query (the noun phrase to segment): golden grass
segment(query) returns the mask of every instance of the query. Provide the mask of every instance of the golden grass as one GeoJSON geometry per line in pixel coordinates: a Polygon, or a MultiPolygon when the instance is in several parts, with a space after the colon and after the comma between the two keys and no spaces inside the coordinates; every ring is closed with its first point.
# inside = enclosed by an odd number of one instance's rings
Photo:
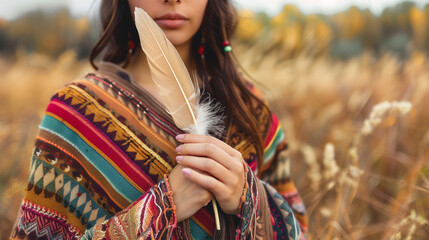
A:
{"type": "Polygon", "coordinates": [[[429,96],[429,62],[423,54],[416,52],[410,60],[402,62],[391,56],[386,55],[376,61],[369,53],[343,63],[322,57],[313,59],[302,56],[292,60],[280,61],[274,56],[264,56],[264,61],[254,62],[254,56],[258,55],[256,50],[245,50],[241,56],[242,64],[249,69],[250,74],[266,86],[266,95],[282,122],[289,140],[293,159],[293,174],[309,212],[310,218],[310,236],[314,239],[429,239],[428,213],[429,193],[428,171],[429,143],[429,114],[427,107],[429,96]],[[412,107],[408,115],[403,104],[384,104],[385,112],[381,114],[380,106],[374,109],[380,114],[370,114],[374,106],[385,101],[405,101],[411,103],[412,107]],[[380,123],[366,134],[362,131],[365,121],[370,115],[379,117],[380,123]]]}
{"type": "MultiPolygon", "coordinates": [[[[263,91],[282,122],[288,138],[293,159],[293,177],[307,206],[310,217],[310,239],[429,239],[429,178],[428,174],[429,136],[429,62],[423,54],[417,53],[409,60],[402,62],[388,55],[376,60],[369,53],[346,62],[334,61],[328,58],[309,58],[302,55],[290,60],[283,60],[273,55],[263,56],[261,61],[254,57],[264,55],[256,49],[241,49],[237,47],[242,64],[252,76],[264,85],[263,91]],[[375,105],[385,101],[406,101],[412,104],[410,112],[389,109],[379,116],[381,121],[366,135],[360,131],[375,105]]],[[[77,61],[73,52],[67,51],[57,59],[36,55],[17,54],[16,60],[0,59],[0,153],[0,238],[7,238],[16,217],[28,176],[30,155],[36,132],[50,95],[66,83],[83,75],[91,69],[86,61],[77,61]]]]}

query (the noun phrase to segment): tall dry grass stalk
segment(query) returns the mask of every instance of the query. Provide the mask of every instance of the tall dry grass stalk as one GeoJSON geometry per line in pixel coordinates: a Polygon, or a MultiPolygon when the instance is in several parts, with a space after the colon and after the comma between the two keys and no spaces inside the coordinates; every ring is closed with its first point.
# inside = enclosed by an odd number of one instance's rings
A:
{"type": "MultiPolygon", "coordinates": [[[[428,163],[429,153],[429,112],[426,107],[429,100],[429,62],[423,54],[416,53],[411,59],[402,62],[388,55],[376,60],[369,53],[346,62],[339,62],[323,57],[312,59],[303,54],[292,60],[282,59],[274,55],[265,55],[257,49],[242,49],[235,47],[241,62],[254,78],[261,82],[267,99],[281,120],[288,139],[293,160],[292,175],[306,204],[310,220],[309,238],[317,239],[429,239],[428,215],[429,189],[428,163]]],[[[77,61],[73,52],[68,51],[56,60],[42,56],[19,54],[15,60],[0,59],[0,151],[0,238],[7,238],[11,227],[15,220],[17,211],[28,176],[30,154],[37,129],[50,95],[66,83],[83,75],[90,70],[87,61],[77,61]]]]}
{"type": "Polygon", "coordinates": [[[429,213],[429,184],[428,177],[429,157],[426,153],[429,149],[429,113],[426,106],[429,99],[429,62],[425,55],[417,52],[408,61],[400,61],[392,56],[387,55],[375,60],[370,53],[345,62],[335,61],[324,57],[311,59],[303,54],[292,60],[281,60],[275,55],[254,58],[262,54],[256,49],[244,49],[238,54],[243,65],[253,77],[264,85],[265,96],[281,119],[290,143],[293,160],[292,173],[307,205],[310,218],[310,238],[315,239],[390,239],[398,235],[396,227],[414,211],[421,220],[408,232],[402,232],[401,238],[422,239],[429,239],[429,226],[427,220],[429,213]]]}

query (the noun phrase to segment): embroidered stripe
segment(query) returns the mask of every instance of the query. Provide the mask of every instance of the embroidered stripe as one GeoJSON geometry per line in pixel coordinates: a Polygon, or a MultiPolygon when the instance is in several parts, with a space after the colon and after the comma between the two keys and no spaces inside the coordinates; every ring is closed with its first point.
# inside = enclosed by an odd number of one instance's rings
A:
{"type": "Polygon", "coordinates": [[[50,132],[60,137],[67,142],[72,145],[92,164],[98,169],[114,188],[118,192],[125,198],[132,203],[132,199],[136,199],[142,194],[131,184],[115,169],[96,151],[89,145],[76,133],[65,124],[56,119],[52,116],[46,115],[40,126],[40,128],[50,132]]]}

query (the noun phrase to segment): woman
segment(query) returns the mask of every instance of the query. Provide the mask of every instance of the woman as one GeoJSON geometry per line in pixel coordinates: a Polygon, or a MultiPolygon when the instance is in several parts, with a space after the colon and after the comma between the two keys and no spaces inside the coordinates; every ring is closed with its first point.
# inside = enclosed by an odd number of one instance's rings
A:
{"type": "Polygon", "coordinates": [[[104,32],[91,52],[90,61],[97,71],[69,84],[53,96],[40,127],[33,154],[29,182],[16,225],[12,233],[13,239],[204,239],[248,239],[295,239],[304,238],[302,230],[306,228],[305,208],[289,176],[287,146],[277,118],[270,111],[253,85],[243,80],[236,67],[228,40],[232,35],[236,21],[233,7],[228,0],[103,0],[101,10],[104,32]],[[133,19],[134,7],[142,8],[152,17],[179,52],[189,72],[196,72],[200,86],[204,86],[203,99],[211,99],[221,104],[225,130],[224,134],[214,137],[183,133],[173,122],[171,117],[160,102],[160,97],[151,79],[150,72],[145,56],[139,48],[139,39],[133,19]],[[221,230],[216,230],[211,202],[214,197],[220,208],[221,230]],[[101,53],[102,61],[97,66],[93,61],[101,53]]]}

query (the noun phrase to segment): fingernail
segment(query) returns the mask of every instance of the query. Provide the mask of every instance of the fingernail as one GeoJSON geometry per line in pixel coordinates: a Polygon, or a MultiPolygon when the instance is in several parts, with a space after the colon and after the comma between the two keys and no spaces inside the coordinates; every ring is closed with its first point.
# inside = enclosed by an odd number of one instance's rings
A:
{"type": "Polygon", "coordinates": [[[185,136],[185,134],[181,134],[176,136],[176,140],[180,141],[184,140],[185,136]]]}
{"type": "Polygon", "coordinates": [[[180,153],[181,149],[182,149],[182,145],[180,145],[176,148],[176,152],[179,153],[180,153]]]}
{"type": "Polygon", "coordinates": [[[183,158],[183,156],[177,156],[176,159],[177,162],[180,163],[182,162],[183,158]]]}
{"type": "Polygon", "coordinates": [[[182,170],[182,171],[185,176],[189,176],[191,172],[190,173],[190,169],[185,168],[183,169],[182,170]]]}

